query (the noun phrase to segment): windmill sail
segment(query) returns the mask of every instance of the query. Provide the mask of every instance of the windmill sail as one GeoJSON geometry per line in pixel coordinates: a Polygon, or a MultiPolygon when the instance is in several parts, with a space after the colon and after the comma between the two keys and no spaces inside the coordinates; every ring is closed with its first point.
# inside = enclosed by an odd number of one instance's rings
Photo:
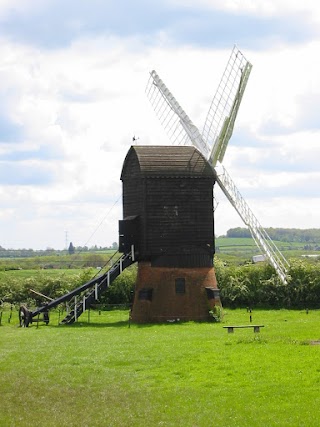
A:
{"type": "Polygon", "coordinates": [[[211,146],[212,150],[210,156],[210,161],[215,165],[218,160],[222,162],[228,143],[232,135],[234,125],[241,102],[250,74],[252,67],[251,63],[247,61],[236,45],[233,49],[226,67],[217,90],[213,99],[207,115],[202,134],[203,138],[207,145],[211,146]]]}
{"type": "MultiPolygon", "coordinates": [[[[203,135],[199,131],[176,100],[155,71],[151,71],[149,82],[146,89],[147,95],[160,121],[173,144],[184,144],[191,143],[197,147],[207,159],[209,155],[210,164],[214,169],[217,160],[221,161],[232,133],[234,124],[239,107],[251,70],[251,66],[239,51],[234,48],[226,69],[222,82],[212,103],[207,117],[203,135]],[[209,139],[214,141],[213,150],[210,155],[208,145],[209,139]]],[[[223,173],[218,175],[217,182],[228,199],[248,227],[257,245],[266,255],[270,263],[275,269],[281,281],[286,284],[286,274],[288,263],[272,241],[266,232],[261,226],[224,168],[223,173]]]]}
{"type": "Polygon", "coordinates": [[[225,120],[221,131],[213,147],[210,157],[211,162],[215,165],[217,161],[222,162],[228,143],[232,135],[233,131],[234,125],[240,105],[244,91],[251,69],[251,65],[247,64],[244,70],[243,78],[241,80],[239,85],[239,89],[236,96],[229,116],[225,120]]]}
{"type": "Polygon", "coordinates": [[[159,120],[172,143],[178,145],[183,145],[190,144],[195,145],[207,159],[210,151],[206,143],[204,141],[197,127],[193,123],[172,94],[160,78],[154,69],[150,74],[150,78],[146,90],[147,96],[159,120]]]}
{"type": "Polygon", "coordinates": [[[271,265],[273,266],[282,282],[285,284],[287,283],[286,277],[287,269],[290,266],[284,257],[267,233],[262,227],[247,204],[224,167],[220,165],[222,169],[222,173],[217,175],[217,181],[222,191],[236,210],[243,221],[247,225],[256,244],[264,254],[265,253],[271,265]]]}
{"type": "Polygon", "coordinates": [[[213,98],[203,127],[202,136],[204,140],[215,152],[220,151],[219,145],[223,144],[224,139],[225,148],[231,136],[231,131],[229,138],[222,138],[226,133],[225,131],[228,127],[228,122],[232,123],[230,128],[232,129],[241,101],[245,89],[249,78],[252,66],[246,59],[235,45],[221,79],[217,90],[213,98]]]}

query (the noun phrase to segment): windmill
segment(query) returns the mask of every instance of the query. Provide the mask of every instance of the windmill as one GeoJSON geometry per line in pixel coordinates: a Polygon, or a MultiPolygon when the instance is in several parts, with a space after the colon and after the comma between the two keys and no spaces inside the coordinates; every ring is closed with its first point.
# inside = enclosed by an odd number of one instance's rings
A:
{"type": "Polygon", "coordinates": [[[77,288],[53,300],[43,295],[49,302],[31,311],[24,306],[19,307],[20,326],[27,326],[32,323],[42,321],[49,323],[49,310],[65,302],[69,309],[61,323],[70,324],[78,320],[81,314],[99,301],[100,297],[123,271],[123,270],[137,262],[137,277],[131,314],[132,320],[137,323],[151,323],[169,321],[206,321],[211,319],[211,312],[221,305],[213,263],[214,251],[213,185],[216,181],[216,173],[199,150],[193,146],[168,146],[132,145],[125,158],[121,174],[123,186],[123,219],[119,221],[119,246],[120,258],[115,254],[115,261],[107,272],[100,274],[77,288]]]}
{"type": "Polygon", "coordinates": [[[228,143],[232,135],[235,122],[244,92],[251,72],[252,66],[236,46],[234,46],[228,62],[215,95],[213,99],[206,118],[202,133],[198,129],[191,120],[156,72],[152,70],[146,89],[146,94],[155,112],[172,143],[179,145],[193,145],[198,148],[203,155],[208,161],[212,168],[219,170],[217,177],[218,184],[225,195],[249,229],[254,240],[258,247],[265,255],[283,283],[287,283],[286,275],[289,264],[259,222],[242,196],[225,168],[222,164],[228,143]]]}
{"type": "Polygon", "coordinates": [[[69,324],[75,322],[84,311],[88,309],[121,273],[133,263],[138,262],[138,274],[131,318],[137,322],[151,322],[185,320],[208,320],[209,310],[221,305],[213,263],[214,250],[213,185],[217,183],[249,229],[257,245],[266,255],[282,282],[286,283],[288,263],[255,217],[233,182],[222,163],[227,146],[232,134],[236,118],[252,67],[239,50],[234,47],[215,96],[211,104],[202,133],[195,126],[155,71],[151,72],[146,91],[152,105],[173,144],[169,146],[131,146],[125,159],[121,175],[123,183],[123,219],[119,221],[119,251],[122,255],[115,260],[107,272],[99,275],[70,292],[31,311],[24,306],[19,307],[20,326],[27,326],[34,321],[38,321],[41,313],[45,324],[49,322],[48,310],[66,302],[73,306],[61,323],[69,324]],[[216,173],[218,165],[220,172],[216,173]]]}
{"type": "Polygon", "coordinates": [[[124,162],[121,177],[123,184],[123,220],[119,221],[119,251],[125,254],[133,247],[137,264],[137,276],[131,315],[134,323],[151,323],[169,321],[208,321],[211,317],[210,312],[215,312],[221,304],[217,284],[213,260],[215,250],[214,245],[213,186],[216,180],[216,173],[199,150],[193,146],[133,145],[129,150],[124,162]]]}

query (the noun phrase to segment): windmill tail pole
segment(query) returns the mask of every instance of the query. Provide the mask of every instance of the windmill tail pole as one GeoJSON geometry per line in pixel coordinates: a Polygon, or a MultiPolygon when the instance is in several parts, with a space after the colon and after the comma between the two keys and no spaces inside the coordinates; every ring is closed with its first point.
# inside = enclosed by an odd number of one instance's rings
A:
{"type": "Polygon", "coordinates": [[[52,301],[55,300],[45,295],[30,288],[29,290],[35,294],[36,294],[48,300],[52,301]]]}

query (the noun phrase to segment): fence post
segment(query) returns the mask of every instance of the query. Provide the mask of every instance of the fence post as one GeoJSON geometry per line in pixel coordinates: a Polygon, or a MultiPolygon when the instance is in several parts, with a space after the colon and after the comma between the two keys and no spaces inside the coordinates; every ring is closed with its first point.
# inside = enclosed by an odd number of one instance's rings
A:
{"type": "Polygon", "coordinates": [[[74,301],[74,313],[75,323],[77,320],[77,297],[75,294],[74,301]]]}
{"type": "Polygon", "coordinates": [[[8,320],[9,325],[11,322],[12,314],[13,310],[13,306],[11,303],[10,314],[8,320]]]}

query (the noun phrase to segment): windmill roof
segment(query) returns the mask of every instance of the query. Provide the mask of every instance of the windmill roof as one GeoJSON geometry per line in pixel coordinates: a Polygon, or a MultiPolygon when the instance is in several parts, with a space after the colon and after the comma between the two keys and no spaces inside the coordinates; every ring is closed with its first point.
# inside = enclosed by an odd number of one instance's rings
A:
{"type": "Polygon", "coordinates": [[[126,168],[129,162],[131,162],[133,158],[138,162],[140,170],[140,174],[144,176],[184,176],[203,177],[205,176],[215,178],[215,172],[202,154],[194,146],[144,146],[131,146],[124,162],[121,178],[122,179],[126,168]]]}

